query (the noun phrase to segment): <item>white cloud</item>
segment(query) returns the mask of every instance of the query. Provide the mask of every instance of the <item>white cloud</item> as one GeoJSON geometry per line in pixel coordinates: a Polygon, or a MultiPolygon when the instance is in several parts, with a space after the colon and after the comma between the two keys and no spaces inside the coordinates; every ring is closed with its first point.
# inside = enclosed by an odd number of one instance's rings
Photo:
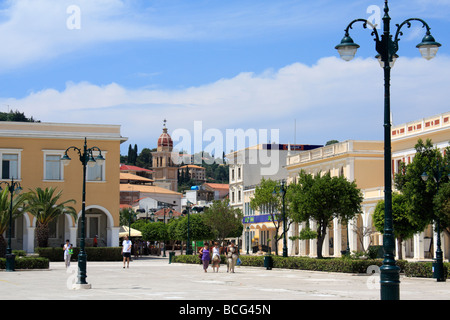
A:
{"type": "Polygon", "coordinates": [[[139,39],[170,39],[179,37],[186,32],[179,26],[157,26],[142,20],[140,14],[127,1],[115,0],[57,0],[9,0],[1,12],[0,33],[2,37],[2,46],[0,46],[0,71],[10,70],[43,60],[52,59],[61,55],[110,41],[115,41],[139,39]],[[67,9],[72,7],[78,8],[77,12],[67,9]]]}
{"type": "MultiPolygon", "coordinates": [[[[383,73],[375,59],[357,59],[349,63],[334,57],[322,58],[313,66],[296,63],[260,74],[242,73],[232,78],[219,80],[210,84],[178,90],[127,89],[114,83],[98,86],[86,82],[68,83],[64,91],[48,89],[32,93],[21,99],[1,99],[0,103],[19,107],[25,114],[46,122],[108,123],[122,125],[122,134],[141,147],[153,147],[161,131],[163,119],[167,118],[170,131],[181,127],[192,131],[193,121],[203,120],[203,129],[216,128],[221,130],[242,128],[267,129],[279,129],[282,142],[294,142],[294,118],[297,126],[296,143],[320,144],[332,139],[383,139],[383,73]]],[[[450,70],[450,57],[440,56],[430,62],[420,58],[399,58],[392,71],[391,103],[394,125],[449,111],[447,92],[450,82],[445,70],[450,70]]]]}
{"type": "Polygon", "coordinates": [[[244,3],[240,1],[219,2],[161,1],[112,0],[10,0],[2,5],[0,13],[0,34],[2,38],[0,49],[0,72],[9,71],[43,61],[50,61],[63,55],[89,51],[107,42],[118,42],[126,40],[146,40],[159,39],[183,41],[189,40],[216,41],[226,39],[268,39],[271,35],[284,36],[290,32],[298,34],[300,30],[314,28],[315,32],[329,32],[331,26],[339,20],[340,5],[328,0],[317,1],[309,3],[286,1],[252,1],[244,3]],[[73,23],[72,18],[76,19],[78,28],[68,28],[68,22],[73,23]],[[79,17],[67,9],[71,7],[79,8],[79,17]]]}

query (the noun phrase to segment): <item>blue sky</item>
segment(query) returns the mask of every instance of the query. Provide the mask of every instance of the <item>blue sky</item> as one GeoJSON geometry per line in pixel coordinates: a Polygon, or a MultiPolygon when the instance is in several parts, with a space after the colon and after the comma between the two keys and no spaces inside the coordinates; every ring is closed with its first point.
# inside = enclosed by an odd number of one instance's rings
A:
{"type": "MultiPolygon", "coordinates": [[[[322,144],[331,139],[345,140],[350,139],[383,140],[383,73],[376,60],[373,38],[359,23],[351,32],[352,38],[361,46],[354,61],[346,62],[340,60],[334,46],[341,41],[346,25],[355,18],[375,19],[379,17],[377,9],[383,9],[384,1],[336,0],[303,1],[297,0],[229,0],[225,1],[211,0],[17,0],[0,2],[0,36],[3,40],[0,49],[0,110],[17,109],[44,122],[66,122],[118,124],[122,126],[122,135],[130,139],[121,146],[125,154],[129,144],[137,144],[139,148],[154,148],[165,118],[170,132],[181,128],[193,133],[194,121],[201,121],[203,129],[266,129],[279,131],[279,142],[286,143],[322,144]]],[[[433,61],[421,59],[416,47],[425,32],[417,22],[409,29],[405,27],[400,43],[399,58],[392,72],[392,109],[394,125],[449,111],[448,100],[450,57],[450,0],[390,0],[391,27],[394,33],[396,24],[413,17],[422,18],[431,26],[433,36],[443,45],[433,61]]]]}

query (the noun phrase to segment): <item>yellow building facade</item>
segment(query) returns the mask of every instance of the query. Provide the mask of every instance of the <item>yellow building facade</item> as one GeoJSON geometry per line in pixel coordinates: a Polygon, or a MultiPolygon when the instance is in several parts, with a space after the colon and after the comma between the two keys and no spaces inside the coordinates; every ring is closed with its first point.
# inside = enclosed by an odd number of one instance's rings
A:
{"type": "MultiPolygon", "coordinates": [[[[304,152],[287,158],[286,168],[288,172],[288,184],[293,183],[301,170],[312,174],[330,172],[332,176],[344,176],[350,181],[355,181],[363,194],[362,213],[346,226],[341,225],[336,218],[328,229],[327,236],[322,252],[323,256],[341,256],[341,252],[349,246],[350,251],[362,251],[373,245],[382,245],[382,235],[373,228],[372,216],[378,201],[384,200],[384,141],[364,141],[351,140],[304,152]]],[[[431,139],[434,146],[442,150],[449,146],[450,138],[450,112],[392,127],[392,178],[397,171],[401,162],[410,163],[414,157],[415,151],[414,147],[419,139],[425,140],[431,139]]],[[[402,248],[396,248],[397,254],[401,249],[404,258],[419,260],[434,257],[435,251],[436,236],[431,225],[423,232],[416,235],[411,239],[403,241],[402,248]]],[[[297,255],[316,256],[316,240],[288,240],[288,251],[290,255],[297,255]]],[[[444,258],[448,258],[450,254],[450,240],[447,233],[441,233],[441,239],[444,258]]],[[[292,224],[289,230],[288,237],[298,235],[305,224],[292,224]]],[[[314,231],[315,225],[311,220],[310,226],[314,231]]]]}
{"type": "MultiPolygon", "coordinates": [[[[65,167],[60,160],[67,148],[74,146],[83,150],[85,137],[89,148],[95,146],[100,149],[105,160],[104,164],[95,166],[87,169],[86,180],[86,246],[92,245],[93,238],[97,236],[99,246],[119,246],[119,238],[120,160],[120,144],[128,139],[121,137],[119,125],[100,125],[44,123],[8,122],[0,122],[0,157],[2,161],[0,176],[3,181],[17,180],[25,192],[38,187],[42,188],[53,187],[63,191],[61,201],[73,199],[77,202],[73,206],[81,217],[82,193],[82,164],[79,160],[79,155],[73,148],[67,152],[72,161],[65,167]]],[[[26,213],[14,222],[12,237],[12,249],[24,250],[28,252],[34,252],[35,242],[35,231],[36,221],[32,215],[26,213]]],[[[50,224],[49,246],[62,246],[67,238],[75,245],[79,245],[80,229],[79,221],[66,216],[59,218],[50,224]]]]}
{"type": "MultiPolygon", "coordinates": [[[[358,187],[363,190],[369,190],[376,189],[383,184],[384,158],[384,143],[380,141],[370,141],[348,140],[288,157],[286,167],[289,173],[287,183],[295,183],[298,175],[301,170],[314,175],[318,173],[329,173],[333,176],[343,176],[350,181],[355,181],[358,187]]],[[[361,239],[358,234],[367,234],[368,230],[364,226],[371,226],[371,208],[377,204],[371,200],[362,204],[363,213],[349,226],[343,226],[336,218],[328,229],[323,248],[322,256],[341,256],[341,252],[349,246],[351,251],[362,250],[367,244],[367,239],[361,239]]],[[[288,252],[292,255],[299,255],[316,256],[316,239],[312,240],[288,240],[288,252]]],[[[288,237],[298,235],[305,224],[294,224],[289,228],[288,237]]],[[[310,228],[315,231],[315,221],[310,221],[310,228]]]]}

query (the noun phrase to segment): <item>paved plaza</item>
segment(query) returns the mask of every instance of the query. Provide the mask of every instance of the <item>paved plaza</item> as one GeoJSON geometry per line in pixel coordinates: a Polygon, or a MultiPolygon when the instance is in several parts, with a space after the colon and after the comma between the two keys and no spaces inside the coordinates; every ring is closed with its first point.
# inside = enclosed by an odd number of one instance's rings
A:
{"type": "MultiPolygon", "coordinates": [[[[262,267],[237,267],[235,273],[227,273],[225,264],[221,266],[218,273],[213,273],[211,267],[206,274],[200,265],[193,265],[169,262],[168,258],[156,257],[144,257],[132,261],[129,268],[123,269],[123,262],[87,262],[87,282],[91,285],[91,289],[72,289],[72,284],[76,282],[77,270],[77,263],[73,261],[70,268],[66,270],[63,262],[51,262],[49,270],[18,270],[14,272],[0,271],[0,300],[32,300],[36,299],[55,300],[172,300],[229,300],[379,300],[379,278],[376,273],[372,275],[358,275],[282,269],[267,270],[262,267]]],[[[400,296],[402,300],[446,300],[450,298],[450,281],[439,283],[432,279],[410,278],[401,276],[400,296]]]]}

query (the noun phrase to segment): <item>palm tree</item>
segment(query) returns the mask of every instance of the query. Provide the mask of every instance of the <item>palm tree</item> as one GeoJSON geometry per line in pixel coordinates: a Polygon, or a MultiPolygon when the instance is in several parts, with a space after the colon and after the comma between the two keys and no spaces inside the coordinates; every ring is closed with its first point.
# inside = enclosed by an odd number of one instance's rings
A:
{"type": "Polygon", "coordinates": [[[49,223],[53,220],[64,214],[68,214],[75,219],[77,219],[77,214],[75,210],[72,206],[67,206],[67,204],[77,202],[72,199],[58,203],[62,195],[62,191],[59,191],[55,196],[56,188],[51,187],[44,190],[38,187],[31,191],[27,194],[27,205],[26,210],[36,218],[36,236],[38,247],[47,247],[49,234],[49,223]]]}
{"type": "MultiPolygon", "coordinates": [[[[7,244],[3,236],[3,235],[9,226],[10,216],[10,206],[11,202],[9,192],[9,191],[6,187],[0,194],[0,257],[5,257],[7,244]]],[[[13,201],[12,214],[12,219],[14,220],[24,214],[23,206],[25,198],[25,194],[21,194],[21,195],[14,197],[13,201]]]]}

